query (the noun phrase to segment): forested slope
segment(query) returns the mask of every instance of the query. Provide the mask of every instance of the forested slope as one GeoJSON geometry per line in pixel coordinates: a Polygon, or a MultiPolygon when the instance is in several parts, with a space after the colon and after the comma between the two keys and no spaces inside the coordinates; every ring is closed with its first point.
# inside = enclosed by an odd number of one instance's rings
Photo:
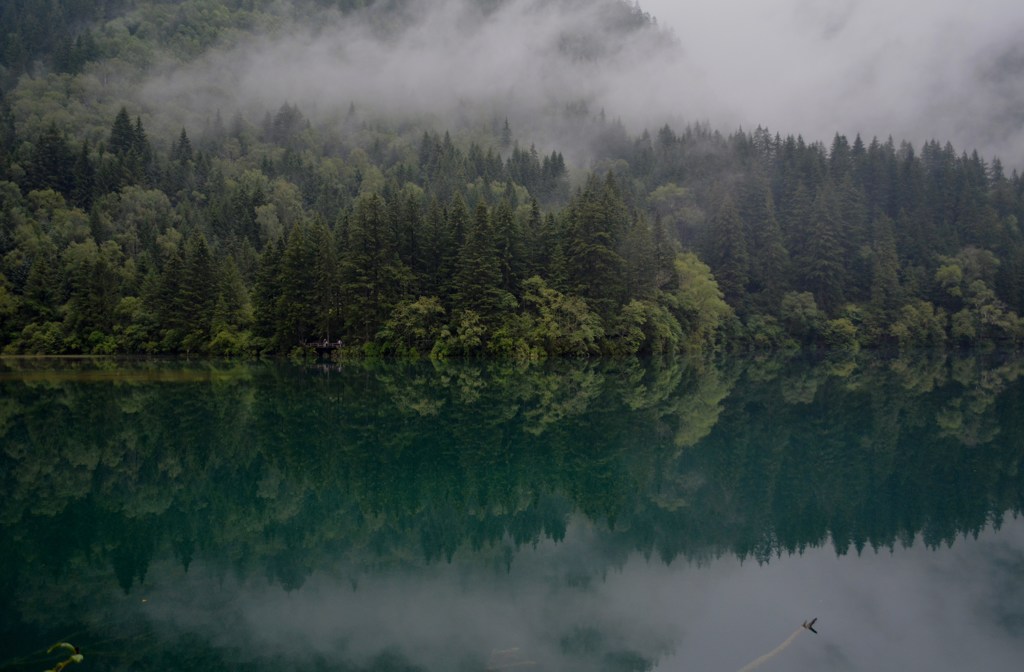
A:
{"type": "MultiPolygon", "coordinates": [[[[452,100],[454,115],[396,115],[353,99],[344,109],[308,111],[290,102],[186,114],[132,93],[169,64],[195,63],[254,34],[274,34],[304,21],[360,22],[368,30],[400,34],[412,11],[407,3],[203,1],[177,3],[65,0],[54,3],[6,2],[3,17],[0,117],[0,346],[8,353],[169,353],[252,354],[290,351],[304,343],[339,340],[351,351],[398,355],[543,357],[784,347],[802,345],[902,347],[1020,342],[1024,299],[1024,183],[1016,170],[936,140],[918,148],[903,142],[836,135],[830,145],[758,130],[723,134],[706,123],[634,131],[586,100],[567,100],[539,117],[452,100]]],[[[573,62],[614,58],[613,37],[637,34],[653,44],[666,38],[638,7],[608,0],[605,13],[559,38],[556,58],[573,62]]],[[[507,3],[478,2],[482,22],[507,3]]]]}

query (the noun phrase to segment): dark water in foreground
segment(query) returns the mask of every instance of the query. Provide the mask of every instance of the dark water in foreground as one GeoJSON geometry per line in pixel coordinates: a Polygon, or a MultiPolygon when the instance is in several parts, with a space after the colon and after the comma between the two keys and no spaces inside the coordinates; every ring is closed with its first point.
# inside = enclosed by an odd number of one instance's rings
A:
{"type": "Polygon", "coordinates": [[[1024,657],[1024,519],[1024,359],[989,355],[826,363],[747,361],[719,367],[673,362],[560,363],[536,366],[348,364],[336,369],[284,365],[4,361],[0,375],[0,670],[42,670],[67,656],[40,654],[62,639],[81,647],[86,660],[66,670],[576,670],[738,670],[797,635],[757,670],[1018,670],[1024,657]],[[818,635],[798,628],[814,616],[818,635]]]}

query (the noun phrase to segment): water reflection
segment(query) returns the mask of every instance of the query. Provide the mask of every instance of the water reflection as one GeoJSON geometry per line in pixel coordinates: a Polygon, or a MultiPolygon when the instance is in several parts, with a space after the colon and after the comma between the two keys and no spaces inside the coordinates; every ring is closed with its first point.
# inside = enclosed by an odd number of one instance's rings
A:
{"type": "Polygon", "coordinates": [[[230,364],[5,363],[0,376],[0,543],[3,664],[71,633],[79,632],[94,669],[200,669],[478,670],[518,665],[557,670],[738,669],[781,642],[803,620],[817,614],[822,635],[798,638],[787,650],[784,669],[900,669],[928,659],[936,669],[964,669],[968,657],[983,658],[993,670],[1020,653],[1024,529],[1003,519],[1022,510],[1021,361],[1015,358],[930,358],[818,364],[764,360],[718,367],[680,361],[555,364],[531,367],[358,363],[309,371],[295,366],[230,364]]]}

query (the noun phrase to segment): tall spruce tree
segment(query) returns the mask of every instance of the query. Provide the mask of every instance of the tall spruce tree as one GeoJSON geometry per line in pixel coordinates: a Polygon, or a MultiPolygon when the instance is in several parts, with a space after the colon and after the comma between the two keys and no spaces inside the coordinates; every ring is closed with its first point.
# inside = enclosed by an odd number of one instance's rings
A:
{"type": "Polygon", "coordinates": [[[454,300],[457,307],[475,311],[486,324],[494,325],[503,311],[510,308],[509,301],[512,297],[502,289],[501,261],[496,243],[490,214],[484,202],[479,202],[459,255],[454,284],[454,300]]]}

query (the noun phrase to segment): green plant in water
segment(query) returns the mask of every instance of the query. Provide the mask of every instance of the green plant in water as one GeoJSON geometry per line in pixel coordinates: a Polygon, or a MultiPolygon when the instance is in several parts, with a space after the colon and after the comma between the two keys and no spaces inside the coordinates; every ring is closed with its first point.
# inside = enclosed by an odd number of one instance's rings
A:
{"type": "Polygon", "coordinates": [[[62,649],[66,650],[70,652],[70,656],[66,659],[55,664],[53,667],[43,672],[59,672],[72,663],[83,663],[84,657],[81,653],[79,648],[67,642],[61,642],[51,646],[47,651],[47,655],[57,650],[62,649]]]}

